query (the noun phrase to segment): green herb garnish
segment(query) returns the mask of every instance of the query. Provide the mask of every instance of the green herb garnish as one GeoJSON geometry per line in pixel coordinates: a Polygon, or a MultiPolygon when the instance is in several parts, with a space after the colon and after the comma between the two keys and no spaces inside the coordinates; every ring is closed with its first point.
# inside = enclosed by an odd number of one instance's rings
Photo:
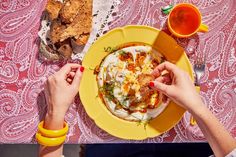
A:
{"type": "Polygon", "coordinates": [[[108,46],[110,47],[104,47],[104,51],[110,53],[111,53],[117,50],[117,48],[116,47],[112,47],[108,46]]]}
{"type": "Polygon", "coordinates": [[[121,55],[126,55],[127,53],[127,52],[123,50],[119,50],[118,53],[121,55]]]}
{"type": "Polygon", "coordinates": [[[104,87],[100,87],[100,91],[109,99],[107,100],[111,100],[110,101],[114,99],[114,95],[113,91],[115,86],[113,82],[109,83],[105,82],[106,83],[102,86],[104,87]]]}
{"type": "Polygon", "coordinates": [[[138,126],[142,124],[143,124],[145,131],[146,129],[146,127],[150,122],[153,118],[152,117],[146,120],[141,119],[137,122],[137,126],[138,126]]]}
{"type": "Polygon", "coordinates": [[[95,70],[95,68],[89,67],[89,70],[95,70]]]}
{"type": "Polygon", "coordinates": [[[142,124],[142,120],[138,120],[140,121],[137,121],[137,126],[140,126],[142,124]]]}

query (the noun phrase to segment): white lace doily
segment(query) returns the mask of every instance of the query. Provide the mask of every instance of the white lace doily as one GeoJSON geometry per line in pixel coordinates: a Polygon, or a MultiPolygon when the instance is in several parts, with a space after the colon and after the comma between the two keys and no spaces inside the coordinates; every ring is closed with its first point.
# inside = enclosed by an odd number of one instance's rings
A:
{"type": "MultiPolygon", "coordinates": [[[[72,55],[72,59],[77,59],[82,60],[85,54],[88,50],[92,43],[99,37],[109,30],[108,23],[112,21],[113,20],[112,15],[114,13],[118,11],[118,6],[120,2],[120,0],[93,0],[93,19],[92,30],[90,34],[90,36],[87,43],[86,44],[83,48],[84,49],[77,50],[80,52],[76,52],[78,53],[72,55]]],[[[43,44],[47,44],[48,43],[47,38],[48,32],[50,29],[50,23],[47,16],[44,15],[42,18],[41,24],[41,28],[38,34],[43,44]]],[[[50,60],[48,59],[44,57],[43,60],[50,60]]]]}

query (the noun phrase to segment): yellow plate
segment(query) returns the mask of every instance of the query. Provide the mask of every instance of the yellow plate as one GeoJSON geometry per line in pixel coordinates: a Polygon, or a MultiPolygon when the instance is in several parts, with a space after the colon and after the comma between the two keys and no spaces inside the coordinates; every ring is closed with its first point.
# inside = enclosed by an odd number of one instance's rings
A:
{"type": "Polygon", "coordinates": [[[85,68],[85,70],[82,78],[79,92],[82,103],[87,113],[95,122],[97,126],[114,136],[124,139],[142,140],[148,138],[154,137],[159,135],[167,131],[176,125],[182,117],[185,110],[177,105],[173,102],[170,102],[164,111],[158,116],[152,120],[144,128],[144,125],[138,125],[137,122],[131,122],[120,119],[113,115],[106,107],[98,96],[98,88],[97,84],[96,77],[93,73],[93,69],[98,65],[107,54],[107,52],[104,52],[104,47],[114,47],[129,43],[138,42],[150,45],[161,53],[170,61],[175,63],[179,67],[189,73],[189,74],[193,79],[193,73],[188,59],[182,48],[178,46],[174,39],[169,36],[163,32],[157,29],[151,27],[145,26],[124,26],[126,27],[118,28],[112,30],[103,36],[98,39],[90,48],[86,55],[82,63],[85,68]]]}

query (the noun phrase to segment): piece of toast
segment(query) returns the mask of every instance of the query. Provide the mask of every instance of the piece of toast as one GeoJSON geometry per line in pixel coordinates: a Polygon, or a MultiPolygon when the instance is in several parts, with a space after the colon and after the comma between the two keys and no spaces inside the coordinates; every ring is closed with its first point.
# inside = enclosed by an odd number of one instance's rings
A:
{"type": "Polygon", "coordinates": [[[63,23],[67,23],[68,24],[72,22],[73,22],[74,18],[75,18],[79,11],[84,5],[81,0],[67,0],[64,5],[64,6],[60,11],[60,17],[63,23]]]}
{"type": "Polygon", "coordinates": [[[48,0],[46,7],[46,10],[49,16],[50,21],[51,20],[53,20],[57,19],[60,11],[63,6],[64,5],[60,2],[56,0],[48,0]]]}
{"type": "MultiPolygon", "coordinates": [[[[46,11],[49,16],[49,19],[51,23],[49,35],[50,40],[53,44],[54,45],[52,49],[53,53],[53,54],[57,54],[53,52],[58,52],[58,58],[70,58],[73,52],[74,48],[72,44],[73,43],[78,47],[84,46],[87,42],[91,31],[92,23],[92,1],[94,0],[66,0],[62,3],[57,0],[48,0],[47,6],[46,7],[46,11]]],[[[52,55],[46,55],[50,57],[52,55]]],[[[56,57],[53,57],[53,61],[54,59],[56,57]]],[[[45,50],[47,49],[43,49],[41,50],[45,50]]],[[[47,53],[51,53],[51,51],[49,52],[47,53]]]]}
{"type": "Polygon", "coordinates": [[[61,24],[59,21],[55,20],[53,21],[52,22],[50,29],[50,38],[51,40],[54,44],[60,41],[61,37],[61,35],[66,28],[66,26],[61,24]]]}
{"type": "Polygon", "coordinates": [[[86,43],[91,30],[92,24],[92,0],[80,0],[80,2],[83,7],[81,7],[73,21],[73,22],[68,25],[67,26],[67,27],[63,32],[60,37],[61,42],[62,41],[70,37],[75,37],[77,43],[86,43]]]}

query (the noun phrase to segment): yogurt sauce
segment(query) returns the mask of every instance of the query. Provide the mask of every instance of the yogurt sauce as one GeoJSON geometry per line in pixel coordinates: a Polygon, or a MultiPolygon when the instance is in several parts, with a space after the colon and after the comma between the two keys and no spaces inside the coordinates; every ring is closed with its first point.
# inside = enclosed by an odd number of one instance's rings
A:
{"type": "MultiPolygon", "coordinates": [[[[129,101],[124,101],[124,97],[127,93],[121,90],[121,86],[122,86],[125,79],[129,74],[129,70],[125,69],[127,63],[123,62],[120,62],[119,56],[121,51],[126,52],[130,52],[133,56],[135,60],[136,53],[145,52],[147,53],[147,57],[145,58],[144,62],[147,63],[152,61],[152,56],[150,52],[155,53],[155,55],[157,55],[161,57],[162,55],[153,49],[149,46],[130,46],[132,47],[127,47],[114,52],[108,55],[100,66],[100,70],[98,76],[98,86],[99,88],[103,87],[105,80],[113,79],[117,82],[116,83],[122,85],[120,86],[115,86],[113,90],[114,97],[118,100],[118,101],[123,103],[123,107],[128,108],[129,106],[129,101]]],[[[160,101],[158,107],[153,109],[147,109],[147,113],[136,112],[130,113],[124,109],[123,108],[119,109],[116,109],[116,104],[112,101],[108,99],[105,95],[101,95],[108,109],[116,116],[125,120],[134,121],[147,121],[158,116],[165,109],[169,102],[169,99],[168,101],[164,103],[160,101]]],[[[145,72],[150,74],[153,70],[145,66],[145,64],[144,64],[142,69],[146,71],[139,71],[133,75],[135,76],[130,76],[130,80],[134,79],[135,77],[141,73],[145,72]]],[[[136,98],[139,99],[140,95],[136,93],[136,98]]],[[[161,93],[159,99],[161,100],[162,96],[161,93]]]]}

